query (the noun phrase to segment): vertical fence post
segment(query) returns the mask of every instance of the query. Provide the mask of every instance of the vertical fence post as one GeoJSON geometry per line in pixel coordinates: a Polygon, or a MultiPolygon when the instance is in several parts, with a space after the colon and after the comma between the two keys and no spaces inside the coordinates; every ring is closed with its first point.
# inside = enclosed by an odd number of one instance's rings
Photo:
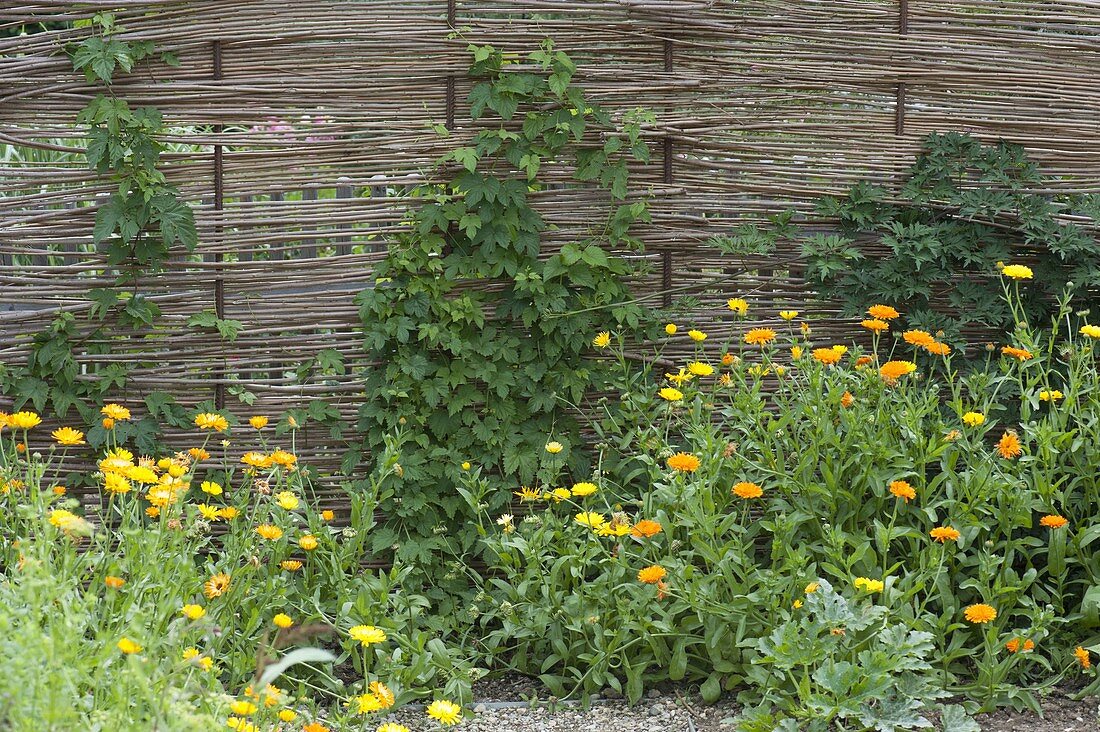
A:
{"type": "MultiPolygon", "coordinates": [[[[353,198],[353,189],[351,185],[351,179],[346,176],[337,177],[336,200],[343,200],[353,198]]],[[[351,254],[351,237],[347,235],[342,235],[336,238],[335,254],[339,256],[351,254]]],[[[342,224],[339,228],[342,230],[349,228],[342,224]]]]}
{"type": "MultiPolygon", "coordinates": [[[[222,264],[224,262],[222,213],[224,204],[224,174],[223,147],[219,142],[214,145],[214,230],[216,246],[214,260],[216,264],[215,273],[215,313],[217,318],[224,319],[225,315],[224,302],[224,284],[222,264]]],[[[215,369],[215,406],[218,411],[225,407],[225,369],[223,365],[215,369]]],[[[222,80],[222,47],[220,39],[212,42],[213,62],[213,76],[215,81],[222,80]]],[[[216,136],[223,132],[223,126],[217,123],[213,129],[216,136]]]]}
{"type": "MultiPolygon", "coordinates": [[[[446,78],[446,128],[451,131],[455,126],[456,105],[456,82],[454,74],[448,74],[446,78]]],[[[457,12],[456,7],[456,0],[447,0],[447,25],[454,32],[457,12]]]]}
{"type": "MultiPolygon", "coordinates": [[[[671,250],[665,250],[662,254],[663,263],[662,280],[662,304],[664,308],[670,308],[672,304],[672,297],[671,293],[673,265],[671,250]]],[[[671,135],[665,134],[663,141],[663,182],[667,185],[673,184],[673,141],[671,135]]],[[[673,43],[671,39],[665,39],[663,43],[664,59],[664,71],[668,73],[673,71],[673,43]]]]}
{"type": "MultiPolygon", "coordinates": [[[[906,85],[904,81],[899,80],[897,84],[896,101],[895,134],[899,136],[904,134],[905,126],[906,85]]],[[[899,0],[899,37],[906,38],[908,31],[908,0],[899,0]]]]}

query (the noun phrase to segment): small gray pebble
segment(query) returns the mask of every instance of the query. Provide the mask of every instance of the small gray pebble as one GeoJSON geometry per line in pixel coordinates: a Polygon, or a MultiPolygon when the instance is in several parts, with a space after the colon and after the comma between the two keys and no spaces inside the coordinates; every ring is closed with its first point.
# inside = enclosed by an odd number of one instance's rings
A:
{"type": "Polygon", "coordinates": [[[658,698],[662,696],[662,694],[660,690],[656,688],[650,688],[647,693],[647,697],[652,699],[654,698],[658,698]]]}
{"type": "Polygon", "coordinates": [[[602,697],[609,699],[618,699],[622,698],[622,694],[619,690],[609,687],[604,689],[602,693],[602,697]]]}

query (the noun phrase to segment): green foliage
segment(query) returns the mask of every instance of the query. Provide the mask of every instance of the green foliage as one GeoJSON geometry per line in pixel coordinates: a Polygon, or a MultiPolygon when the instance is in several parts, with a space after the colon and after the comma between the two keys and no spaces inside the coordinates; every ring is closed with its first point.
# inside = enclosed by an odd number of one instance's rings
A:
{"type": "MultiPolygon", "coordinates": [[[[108,433],[98,422],[98,410],[110,393],[126,389],[129,367],[121,361],[105,364],[88,358],[110,354],[112,347],[140,332],[154,329],[162,311],[156,303],[138,291],[141,276],[162,270],[173,244],[193,250],[198,242],[193,213],[158,167],[164,146],[157,138],[165,129],[159,110],[148,107],[133,110],[112,91],[115,74],[133,71],[135,65],[154,54],[151,41],[127,41],[117,37],[120,30],[114,13],[103,12],[75,25],[89,30],[88,37],[69,48],[74,70],[83,72],[87,80],[105,88],[78,114],[77,122],[87,126],[86,162],[91,169],[114,185],[111,196],[98,208],[92,236],[110,267],[118,268],[117,287],[89,289],[88,324],[81,324],[71,312],[60,312],[46,329],[32,336],[29,359],[23,366],[6,366],[0,373],[0,388],[20,408],[27,404],[66,420],[74,409],[84,423],[91,426],[87,439],[94,448],[106,444],[108,433]]],[[[161,429],[155,412],[137,421],[118,424],[115,439],[134,442],[143,452],[154,452],[161,429]]],[[[204,311],[190,318],[189,326],[215,328],[226,340],[233,340],[243,325],[237,321],[219,319],[204,311]]],[[[171,408],[170,398],[157,398],[162,411],[171,408]]],[[[175,408],[169,422],[180,426],[182,417],[175,408]]]]}
{"type": "MultiPolygon", "coordinates": [[[[685,363],[644,365],[627,358],[617,337],[596,351],[613,371],[591,425],[601,450],[597,470],[576,470],[563,452],[541,462],[523,517],[500,515],[489,463],[464,474],[460,493],[476,511],[490,567],[484,600],[477,602],[485,649],[495,662],[537,676],[555,693],[592,693],[609,686],[639,699],[643,685],[671,681],[697,682],[706,700],[740,686],[744,705],[764,705],[746,721],[747,729],[818,729],[812,719],[841,720],[844,729],[905,729],[919,727],[932,689],[965,695],[969,711],[1005,706],[1039,710],[1036,690],[1068,673],[1096,676],[1076,665],[1073,649],[1096,647],[1100,567],[1095,551],[1100,494],[1093,478],[1100,413],[1100,373],[1094,329],[1064,331],[1074,319],[1068,297],[1062,299],[1053,331],[1039,332],[1024,325],[1005,337],[1032,354],[1026,359],[994,355],[961,375],[952,353],[897,379],[883,374],[878,366],[909,357],[886,333],[866,353],[852,344],[841,354],[792,321],[765,346],[747,345],[742,331],[720,345],[721,365],[713,361],[712,340],[696,343],[685,363]],[[819,578],[842,590],[808,602],[803,588],[819,578]],[[664,587],[639,583],[638,571],[656,564],[665,570],[664,587]],[[978,624],[966,616],[968,605],[993,606],[997,617],[978,624]],[[993,445],[1013,433],[1023,444],[1019,456],[993,445]],[[677,469],[669,458],[682,451],[699,460],[677,469]],[[637,534],[643,521],[658,522],[660,532],[637,534]],[[826,625],[852,637],[826,638],[826,625]]],[[[1021,308],[1014,288],[1006,291],[1010,313],[1021,308]]]]}
{"type": "MultiPolygon", "coordinates": [[[[743,732],[771,732],[775,730],[802,730],[823,732],[833,729],[886,732],[932,727],[925,715],[936,700],[947,695],[935,675],[931,661],[935,646],[932,632],[910,630],[904,622],[890,622],[888,609],[867,599],[849,599],[834,591],[828,581],[820,581],[814,591],[806,594],[804,613],[778,624],[768,635],[755,641],[756,658],[748,679],[755,694],[763,694],[764,702],[740,716],[737,728],[743,732]]],[[[965,713],[960,720],[964,726],[949,729],[967,729],[965,713]]]]}
{"type": "MultiPolygon", "coordinates": [[[[455,466],[463,461],[500,460],[497,486],[512,486],[531,479],[548,435],[576,436],[576,424],[566,409],[582,400],[591,381],[593,364],[584,351],[595,334],[612,326],[634,329],[642,325],[645,313],[632,299],[624,279],[634,271],[630,262],[613,252],[640,246],[628,233],[633,222],[648,219],[644,202],[628,201],[628,160],[649,160],[640,127],[645,114],[629,114],[620,128],[573,83],[574,62],[546,43],[522,64],[510,64],[496,48],[473,46],[471,116],[483,129],[441,159],[440,180],[417,190],[424,203],[411,214],[410,232],[394,242],[378,268],[376,285],[358,295],[366,350],[379,362],[366,376],[367,403],[360,410],[359,426],[366,434],[362,452],[374,453],[383,435],[403,428],[402,461],[405,482],[400,498],[384,507],[395,520],[379,549],[396,542],[400,557],[424,562],[449,541],[436,529],[463,516],[463,502],[455,489],[455,466]],[[609,210],[606,222],[552,253],[542,250],[542,236],[548,227],[532,199],[550,187],[539,175],[549,164],[572,171],[574,188],[601,189],[609,210]]],[[[451,549],[467,549],[471,538],[455,531],[451,549]]],[[[573,456],[578,467],[585,458],[579,450],[573,456]]],[[[507,497],[497,492],[496,506],[507,497]]]]}
{"type": "MultiPolygon", "coordinates": [[[[275,714],[293,709],[299,725],[322,720],[332,729],[361,729],[370,722],[349,699],[367,692],[369,682],[379,680],[393,692],[398,706],[438,694],[464,704],[470,702],[470,684],[481,675],[462,651],[441,641],[442,621],[428,614],[429,600],[404,588],[408,570],[365,571],[377,504],[397,488],[395,444],[390,440],[379,456],[377,471],[346,487],[350,527],[337,527],[316,508],[306,465],[237,470],[213,432],[195,444],[217,454],[213,461],[192,462],[184,452],[134,463],[133,451],[147,452],[138,441],[119,442],[123,429],[110,431],[111,466],[83,476],[67,470],[67,449],[41,447],[39,432],[5,428],[0,438],[0,468],[5,508],[0,517],[0,664],[10,671],[0,679],[0,724],[5,730],[82,729],[183,732],[224,728],[233,702],[257,704],[249,718],[259,729],[283,728],[275,714]],[[72,486],[88,478],[101,490],[99,507],[87,508],[53,486],[72,486]],[[350,637],[350,627],[368,623],[385,631],[386,640],[367,647],[350,637]],[[223,572],[229,584],[216,593],[205,583],[223,572]],[[280,630],[272,623],[277,614],[289,615],[293,624],[280,630]],[[127,488],[122,492],[107,491],[108,473],[127,488]],[[256,530],[258,523],[280,531],[263,539],[256,530]],[[160,496],[157,516],[148,512],[155,491],[160,496]],[[16,442],[29,442],[35,450],[18,451],[16,442]],[[198,615],[183,615],[183,607],[200,608],[198,615]],[[248,699],[248,685],[260,695],[248,699]]],[[[245,425],[243,435],[224,435],[264,451],[263,435],[245,425]]],[[[149,400],[149,412],[168,418],[175,412],[162,394],[149,400]]]]}
{"type": "MultiPolygon", "coordinates": [[[[988,146],[963,133],[931,134],[898,195],[866,182],[857,183],[845,196],[822,198],[816,213],[838,223],[834,232],[804,232],[800,236],[808,281],[827,297],[841,301],[848,315],[856,315],[876,302],[906,304],[910,327],[943,329],[951,340],[967,329],[1012,329],[1013,317],[994,282],[997,262],[1021,259],[1034,268],[1036,277],[1021,287],[1025,314],[1034,325],[1047,322],[1067,282],[1077,308],[1091,307],[1100,276],[1100,246],[1075,217],[1095,218],[1100,208],[1100,197],[1056,193],[1057,183],[1043,176],[1021,146],[1004,142],[988,146]]],[[[783,226],[761,237],[765,244],[792,233],[783,226]]]]}
{"type": "Polygon", "coordinates": [[[91,24],[92,34],[70,50],[74,69],[83,72],[89,82],[97,82],[107,87],[108,93],[96,96],[78,115],[77,122],[88,126],[87,163],[90,168],[113,182],[118,187],[97,211],[93,239],[106,255],[108,264],[125,266],[119,277],[120,283],[134,282],[141,272],[159,270],[168,257],[170,248],[175,243],[193,251],[197,243],[197,234],[192,210],[180,198],[179,190],[168,182],[158,166],[164,146],[156,137],[164,128],[160,112],[151,106],[132,110],[126,102],[110,93],[116,71],[130,72],[135,64],[151,55],[154,47],[150,41],[130,42],[115,37],[119,30],[111,13],[96,14],[91,24]]]}

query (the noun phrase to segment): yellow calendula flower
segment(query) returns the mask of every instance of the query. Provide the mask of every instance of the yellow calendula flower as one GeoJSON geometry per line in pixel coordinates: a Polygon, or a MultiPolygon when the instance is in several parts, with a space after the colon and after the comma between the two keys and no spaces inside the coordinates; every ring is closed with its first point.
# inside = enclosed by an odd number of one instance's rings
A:
{"type": "Polygon", "coordinates": [[[638,581],[647,584],[655,584],[662,580],[667,575],[667,571],[659,565],[651,565],[639,570],[637,577],[638,581]]]}
{"type": "Polygon", "coordinates": [[[705,377],[714,374],[714,368],[709,364],[702,362],[695,361],[687,364],[687,369],[692,375],[705,377]]]}
{"type": "Polygon", "coordinates": [[[275,502],[282,508],[289,511],[297,509],[300,505],[300,501],[296,495],[290,491],[282,491],[275,495],[275,502]]]}
{"type": "Polygon", "coordinates": [[[799,311],[795,310],[783,310],[778,313],[782,319],[786,321],[790,321],[799,316],[799,311]]]}
{"type": "Polygon", "coordinates": [[[1024,265],[1006,265],[1001,270],[1001,274],[1007,277],[1018,280],[1023,279],[1033,279],[1033,272],[1031,268],[1024,265]]]}
{"type": "Polygon", "coordinates": [[[678,329],[676,325],[672,323],[666,324],[664,329],[667,335],[671,336],[676,334],[678,329]]]}
{"type": "Polygon", "coordinates": [[[126,637],[122,637],[117,644],[117,648],[124,654],[130,655],[138,653],[143,649],[138,643],[126,637]]]}
{"type": "Polygon", "coordinates": [[[366,693],[353,698],[352,703],[356,706],[358,714],[367,714],[379,711],[383,709],[381,702],[373,693],[366,693]]]}
{"type": "Polygon", "coordinates": [[[180,613],[190,620],[194,621],[202,618],[206,613],[205,609],[201,606],[196,604],[186,604],[180,609],[180,613]]]}
{"type": "Polygon", "coordinates": [[[684,396],[681,391],[672,387],[665,387],[658,391],[659,396],[667,401],[674,402],[682,400],[684,396]]]}
{"type": "Polygon", "coordinates": [[[152,469],[139,465],[127,468],[124,474],[127,478],[134,482],[149,485],[160,483],[160,477],[152,469]]]}
{"type": "Polygon", "coordinates": [[[576,514],[574,518],[575,522],[594,530],[597,530],[606,523],[606,517],[599,513],[595,512],[581,512],[576,514]]]}
{"type": "Polygon", "coordinates": [[[246,700],[236,700],[230,704],[230,708],[233,713],[238,715],[247,716],[255,713],[259,707],[253,703],[246,700]]]}
{"type": "Polygon", "coordinates": [[[113,403],[108,403],[103,406],[100,411],[103,416],[114,421],[125,421],[131,419],[131,413],[129,409],[121,405],[113,403]]]}
{"type": "Polygon", "coordinates": [[[440,699],[432,702],[427,709],[427,715],[442,724],[448,726],[457,724],[461,719],[462,715],[460,706],[450,701],[440,699]]]}
{"type": "Polygon", "coordinates": [[[467,461],[463,461],[460,466],[463,471],[468,471],[472,468],[472,464],[467,461]]]}
{"type": "Polygon", "coordinates": [[[318,541],[315,536],[308,534],[299,538],[298,543],[301,548],[306,551],[314,551],[318,546],[318,541]]]}
{"type": "Polygon", "coordinates": [[[387,641],[387,636],[385,631],[374,626],[366,625],[358,625],[353,627],[348,631],[350,637],[365,646],[369,646],[373,644],[377,644],[387,641]]]}
{"type": "Polygon", "coordinates": [[[219,516],[224,520],[231,520],[237,517],[240,512],[235,506],[227,506],[219,509],[219,516]]]}
{"type": "Polygon", "coordinates": [[[269,423],[269,418],[265,416],[261,416],[253,416],[249,418],[249,423],[255,430],[263,430],[269,423]]]}
{"type": "Polygon", "coordinates": [[[707,339],[707,334],[703,332],[698,330],[693,329],[688,331],[688,334],[691,339],[696,342],[701,342],[707,339]]]}
{"type": "Polygon", "coordinates": [[[292,627],[294,623],[292,618],[288,615],[284,613],[278,613],[273,617],[272,621],[275,626],[282,629],[286,629],[292,627]]]}
{"type": "Polygon", "coordinates": [[[223,432],[227,430],[229,425],[227,420],[224,416],[214,413],[199,413],[194,419],[194,424],[201,429],[212,430],[218,432],[223,432]]]}
{"type": "Polygon", "coordinates": [[[599,488],[594,483],[588,482],[580,482],[573,485],[571,492],[572,496],[577,497],[586,497],[595,494],[599,488]]]}
{"type": "Polygon", "coordinates": [[[291,572],[295,572],[301,569],[304,563],[298,560],[283,560],[280,565],[283,570],[291,572]]]}
{"type": "Polygon", "coordinates": [[[290,709],[283,709],[278,712],[278,717],[281,721],[289,723],[294,721],[297,717],[297,713],[290,709]]]}
{"type": "Polygon", "coordinates": [[[804,591],[805,594],[812,594],[820,588],[820,584],[816,581],[812,581],[805,586],[804,591]]]}
{"type": "Polygon", "coordinates": [[[551,441],[546,444],[544,449],[547,453],[555,455],[561,453],[565,447],[559,442],[555,441],[551,441]]]}
{"type": "Polygon", "coordinates": [[[972,427],[976,427],[981,425],[986,421],[986,417],[983,413],[970,411],[962,415],[962,420],[965,425],[972,427]]]}
{"type": "Polygon", "coordinates": [[[557,503],[559,503],[570,498],[572,494],[570,490],[563,487],[552,489],[545,497],[553,500],[557,503]]]}
{"type": "Polygon", "coordinates": [[[678,387],[690,381],[694,377],[684,368],[680,368],[677,373],[666,373],[665,378],[678,387]]]}
{"type": "Polygon", "coordinates": [[[801,346],[794,346],[790,349],[791,351],[792,359],[797,360],[801,358],[803,354],[804,350],[801,346]]]}
{"type": "Polygon", "coordinates": [[[14,429],[30,430],[40,424],[42,420],[35,412],[27,411],[21,411],[10,415],[7,419],[8,425],[14,429]]]}
{"type": "Polygon", "coordinates": [[[392,722],[387,722],[378,727],[375,732],[410,732],[409,728],[404,725],[392,722]]]}
{"type": "Polygon", "coordinates": [[[596,335],[592,342],[595,347],[601,348],[605,348],[609,346],[611,341],[611,334],[607,331],[603,331],[596,335]]]}
{"type": "Polygon", "coordinates": [[[531,502],[539,500],[542,498],[542,494],[539,490],[524,486],[519,491],[515,491],[514,495],[524,502],[531,502]]]}
{"type": "Polygon", "coordinates": [[[736,314],[742,317],[746,315],[749,309],[749,305],[747,301],[741,298],[732,298],[727,301],[727,307],[736,314]]]}
{"type": "Polygon", "coordinates": [[[103,474],[104,484],[104,491],[109,494],[120,495],[130,492],[132,489],[132,484],[127,478],[120,474],[112,472],[107,472],[103,474]]]}
{"type": "Polygon", "coordinates": [[[1064,398],[1064,394],[1058,390],[1043,390],[1039,392],[1039,400],[1046,402],[1056,402],[1064,398]]]}
{"type": "Polygon", "coordinates": [[[870,593],[881,592],[884,588],[884,581],[863,577],[858,577],[854,580],[853,584],[855,588],[870,593]]]}
{"type": "Polygon", "coordinates": [[[84,433],[78,430],[68,427],[63,427],[53,431],[51,435],[58,444],[65,446],[75,446],[85,444],[84,433]]]}
{"type": "Polygon", "coordinates": [[[1080,333],[1092,339],[1100,339],[1100,326],[1086,324],[1080,328],[1080,333]]]}
{"type": "Polygon", "coordinates": [[[223,488],[219,483],[212,481],[203,481],[200,485],[200,490],[205,493],[215,496],[223,494],[223,488]]]}
{"type": "Polygon", "coordinates": [[[210,504],[201,503],[196,505],[196,507],[202,517],[209,521],[217,521],[220,517],[220,507],[209,505],[210,504]]]}

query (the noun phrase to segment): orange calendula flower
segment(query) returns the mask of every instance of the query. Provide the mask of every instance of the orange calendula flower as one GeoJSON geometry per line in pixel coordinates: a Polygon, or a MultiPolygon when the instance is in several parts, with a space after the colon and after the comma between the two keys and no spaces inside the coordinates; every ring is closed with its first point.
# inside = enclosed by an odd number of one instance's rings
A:
{"type": "Polygon", "coordinates": [[[321,517],[324,521],[329,522],[333,521],[335,517],[335,514],[333,510],[322,510],[321,513],[321,517]]]}
{"type": "Polygon", "coordinates": [[[202,448],[195,447],[188,450],[190,457],[197,462],[209,459],[210,457],[209,452],[202,448]]]}
{"type": "Polygon", "coordinates": [[[1016,433],[1012,429],[1004,432],[997,444],[997,449],[1000,455],[1006,459],[1014,459],[1022,454],[1022,450],[1021,443],[1016,433]]]}
{"type": "Polygon", "coordinates": [[[104,579],[104,583],[108,588],[115,589],[119,589],[125,585],[125,579],[115,576],[108,575],[104,579]]]}
{"type": "Polygon", "coordinates": [[[668,458],[667,463],[668,467],[679,472],[694,472],[700,467],[701,463],[700,459],[694,455],[687,453],[680,452],[675,454],[668,458]]]}
{"type": "Polygon", "coordinates": [[[262,524],[255,527],[255,532],[263,539],[271,541],[277,540],[283,536],[283,530],[276,526],[269,524],[262,524]]]}
{"type": "Polygon", "coordinates": [[[639,570],[637,575],[638,581],[647,584],[655,584],[663,579],[667,574],[666,570],[659,565],[652,565],[639,570]]]}
{"type": "Polygon", "coordinates": [[[743,499],[752,499],[761,497],[763,494],[763,490],[758,484],[751,482],[739,482],[732,487],[732,493],[743,499]]]}
{"type": "Polygon", "coordinates": [[[748,331],[744,336],[744,343],[751,345],[765,345],[773,340],[776,336],[776,332],[768,328],[756,328],[748,331]]]}
{"type": "Polygon", "coordinates": [[[841,360],[843,353],[834,348],[817,348],[812,350],[812,355],[814,359],[825,365],[835,365],[841,360]]]}
{"type": "Polygon", "coordinates": [[[369,690],[378,700],[384,709],[392,707],[395,703],[396,699],[394,693],[386,685],[379,681],[372,681],[369,685],[369,690]]]}
{"type": "Polygon", "coordinates": [[[923,346],[924,350],[933,355],[945,356],[950,354],[952,350],[950,346],[944,343],[938,341],[923,346]]]}
{"type": "Polygon", "coordinates": [[[881,320],[892,320],[897,318],[901,315],[896,309],[891,306],[876,304],[867,309],[867,313],[873,318],[881,320]]]}
{"type": "Polygon", "coordinates": [[[1077,661],[1083,669],[1089,669],[1092,665],[1089,651],[1081,646],[1077,646],[1074,651],[1074,655],[1077,661]]]}
{"type": "Polygon", "coordinates": [[[964,616],[968,622],[976,624],[984,624],[993,621],[997,616],[997,610],[990,605],[982,603],[967,606],[964,611],[964,616]]]}
{"type": "Polygon", "coordinates": [[[1002,354],[1016,359],[1022,362],[1033,358],[1033,354],[1028,350],[1005,345],[1001,350],[1002,354]]]}
{"type": "Polygon", "coordinates": [[[848,391],[845,391],[841,397],[840,403],[843,408],[850,408],[854,404],[855,400],[854,396],[848,391]]]}
{"type": "Polygon", "coordinates": [[[251,467],[258,468],[266,468],[270,467],[272,463],[270,458],[266,455],[262,453],[252,451],[244,453],[241,458],[242,463],[251,467]]]}
{"type": "Polygon", "coordinates": [[[631,531],[632,535],[639,538],[650,538],[662,532],[663,528],[659,522],[648,519],[643,519],[633,526],[631,531]]]}
{"type": "Polygon", "coordinates": [[[1058,529],[1066,526],[1070,522],[1064,517],[1057,514],[1044,515],[1040,520],[1040,524],[1045,527],[1053,529],[1058,529]]]}
{"type": "Polygon", "coordinates": [[[866,355],[862,355],[857,358],[855,365],[857,368],[861,368],[871,364],[874,360],[872,356],[866,355]]]}
{"type": "Polygon", "coordinates": [[[917,497],[915,491],[909,483],[903,480],[897,480],[889,483],[889,490],[894,496],[907,502],[917,497]]]}
{"type": "Polygon", "coordinates": [[[216,573],[208,581],[204,583],[204,594],[209,600],[223,595],[228,591],[231,581],[231,576],[226,573],[216,573]]]}
{"type": "Polygon", "coordinates": [[[891,384],[895,382],[902,376],[913,373],[916,369],[916,365],[912,362],[908,361],[889,361],[882,365],[879,370],[881,376],[886,382],[891,384]]]}
{"type": "Polygon", "coordinates": [[[903,339],[910,344],[919,347],[930,345],[936,342],[934,337],[926,331],[917,329],[903,332],[903,339]]]}
{"type": "Polygon", "coordinates": [[[883,320],[875,319],[866,319],[861,322],[861,326],[873,332],[881,332],[889,329],[889,324],[883,320]]]}
{"type": "Polygon", "coordinates": [[[957,541],[961,536],[960,532],[953,528],[948,526],[934,527],[929,533],[932,539],[941,543],[945,543],[948,541],[957,541]]]}

